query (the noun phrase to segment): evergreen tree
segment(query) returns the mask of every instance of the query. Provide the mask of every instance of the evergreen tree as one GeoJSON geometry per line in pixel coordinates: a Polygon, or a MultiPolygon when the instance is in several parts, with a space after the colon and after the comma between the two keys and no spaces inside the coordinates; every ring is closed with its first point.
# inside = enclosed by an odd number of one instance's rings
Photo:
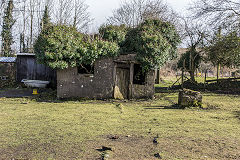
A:
{"type": "Polygon", "coordinates": [[[47,27],[47,26],[51,24],[50,20],[51,21],[49,14],[48,6],[46,4],[43,16],[41,23],[41,28],[42,30],[47,27]]]}
{"type": "Polygon", "coordinates": [[[14,7],[13,0],[10,0],[4,12],[3,21],[2,31],[1,35],[2,39],[2,52],[3,56],[10,56],[12,55],[12,51],[11,46],[13,43],[12,28],[15,22],[15,20],[13,18],[13,9],[14,7]]]}
{"type": "Polygon", "coordinates": [[[194,75],[196,70],[199,66],[201,62],[202,58],[200,54],[201,51],[197,51],[196,47],[193,46],[191,47],[183,54],[181,56],[177,64],[178,68],[179,68],[188,72],[189,72],[190,76],[192,82],[195,82],[195,78],[194,75]]]}
{"type": "Polygon", "coordinates": [[[20,53],[27,53],[28,52],[28,48],[26,46],[25,41],[25,37],[23,33],[21,33],[20,36],[20,53]]]}

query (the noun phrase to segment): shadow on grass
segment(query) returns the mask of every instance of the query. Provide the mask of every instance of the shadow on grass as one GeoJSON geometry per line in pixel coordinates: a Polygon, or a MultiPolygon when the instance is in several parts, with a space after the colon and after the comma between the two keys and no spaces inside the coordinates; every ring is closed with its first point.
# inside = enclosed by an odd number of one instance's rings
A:
{"type": "Polygon", "coordinates": [[[9,88],[11,89],[5,89],[0,91],[0,98],[21,98],[33,96],[32,93],[32,89],[24,88],[19,89],[15,89],[9,88]]]}
{"type": "Polygon", "coordinates": [[[143,109],[148,110],[155,110],[168,109],[175,109],[173,110],[178,109],[183,109],[185,108],[176,104],[169,106],[147,106],[143,109]]]}
{"type": "Polygon", "coordinates": [[[235,111],[234,113],[235,117],[239,119],[240,121],[240,111],[235,111]]]}
{"type": "Polygon", "coordinates": [[[65,102],[57,98],[56,90],[48,89],[38,89],[38,93],[37,95],[33,95],[33,89],[29,88],[17,88],[19,89],[14,88],[10,88],[10,89],[1,90],[0,93],[0,98],[8,98],[10,99],[25,98],[38,102],[43,102],[56,103],[60,103],[65,102]]]}
{"type": "Polygon", "coordinates": [[[155,87],[155,93],[174,93],[178,92],[181,87],[175,87],[169,88],[171,87],[155,87]]]}

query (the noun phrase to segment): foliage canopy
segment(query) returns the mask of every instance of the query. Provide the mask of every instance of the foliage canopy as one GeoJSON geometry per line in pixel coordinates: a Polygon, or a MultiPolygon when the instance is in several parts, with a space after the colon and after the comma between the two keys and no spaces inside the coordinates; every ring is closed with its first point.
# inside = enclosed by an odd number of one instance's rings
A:
{"type": "Polygon", "coordinates": [[[105,26],[101,26],[99,30],[99,32],[103,39],[111,42],[115,42],[120,46],[122,46],[126,38],[126,35],[128,31],[128,28],[124,25],[116,26],[118,25],[109,25],[105,26]]]}
{"type": "Polygon", "coordinates": [[[147,20],[143,23],[141,24],[137,27],[132,29],[128,32],[126,36],[126,40],[124,44],[123,51],[127,53],[136,53],[137,55],[136,59],[141,63],[144,71],[146,71],[150,69],[157,68],[163,66],[167,61],[176,57],[177,56],[176,52],[177,48],[177,46],[180,42],[180,38],[174,26],[168,22],[164,22],[159,20],[150,19],[152,20],[147,20]]]}
{"type": "Polygon", "coordinates": [[[205,49],[206,52],[209,60],[215,65],[221,64],[221,65],[229,67],[235,66],[239,66],[240,64],[240,54],[239,56],[240,50],[240,38],[237,33],[238,32],[232,32],[224,36],[219,36],[215,37],[212,43],[207,47],[205,49]]]}
{"type": "Polygon", "coordinates": [[[195,79],[194,74],[197,68],[199,68],[202,58],[200,54],[200,51],[197,51],[196,47],[192,46],[194,47],[190,47],[184,54],[182,54],[178,62],[177,67],[190,73],[191,80],[194,81],[195,81],[195,79]]]}
{"type": "Polygon", "coordinates": [[[117,56],[119,52],[119,48],[117,44],[112,42],[103,41],[97,37],[92,38],[89,36],[84,35],[80,33],[73,27],[66,26],[62,25],[50,25],[42,31],[38,38],[37,38],[36,42],[34,46],[35,52],[40,63],[46,64],[48,66],[55,69],[65,69],[65,68],[78,66],[80,64],[88,64],[92,65],[95,61],[97,59],[105,56],[109,57],[113,56],[117,56]]]}
{"type": "Polygon", "coordinates": [[[194,48],[193,50],[193,48],[189,50],[183,54],[181,56],[178,62],[178,68],[189,70],[194,70],[199,67],[201,61],[201,57],[199,52],[194,48]]]}
{"type": "Polygon", "coordinates": [[[115,26],[111,25],[107,26],[103,26],[98,30],[102,39],[98,36],[92,37],[79,33],[75,28],[64,26],[56,26],[52,25],[46,29],[42,31],[35,44],[35,53],[39,53],[37,55],[40,62],[44,63],[53,68],[57,68],[64,69],[64,68],[77,66],[81,64],[92,64],[101,57],[111,57],[118,56],[120,52],[123,54],[127,54],[132,53],[137,54],[136,58],[141,64],[144,72],[154,68],[161,67],[166,61],[175,58],[177,46],[180,42],[180,38],[174,26],[170,23],[152,19],[153,20],[147,20],[135,28],[129,28],[123,25],[119,26],[115,26]]]}
{"type": "Polygon", "coordinates": [[[147,71],[150,69],[161,67],[163,65],[169,60],[176,57],[176,52],[177,46],[180,42],[180,37],[177,33],[175,26],[168,22],[164,22],[160,20],[156,19],[150,19],[146,20],[135,28],[130,28],[123,25],[119,26],[115,26],[111,25],[100,28],[100,32],[105,40],[112,41],[118,43],[121,49],[121,54],[126,54],[130,53],[137,54],[136,58],[141,64],[143,68],[143,71],[147,71]]]}

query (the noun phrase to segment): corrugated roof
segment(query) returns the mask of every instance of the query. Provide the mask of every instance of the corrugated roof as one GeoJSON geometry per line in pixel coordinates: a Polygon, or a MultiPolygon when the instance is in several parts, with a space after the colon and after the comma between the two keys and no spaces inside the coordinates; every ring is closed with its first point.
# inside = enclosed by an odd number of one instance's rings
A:
{"type": "Polygon", "coordinates": [[[15,63],[16,61],[16,57],[0,57],[0,63],[15,63]]]}
{"type": "Polygon", "coordinates": [[[17,53],[17,56],[35,56],[35,54],[33,53],[17,53]]]}

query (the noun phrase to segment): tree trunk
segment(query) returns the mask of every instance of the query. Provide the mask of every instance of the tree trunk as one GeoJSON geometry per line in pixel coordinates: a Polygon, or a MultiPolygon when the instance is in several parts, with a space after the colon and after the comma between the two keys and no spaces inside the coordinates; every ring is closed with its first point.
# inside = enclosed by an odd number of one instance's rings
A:
{"type": "Polygon", "coordinates": [[[154,83],[159,84],[160,84],[161,80],[160,79],[160,69],[157,69],[156,74],[156,82],[154,83]]]}
{"type": "Polygon", "coordinates": [[[221,67],[219,63],[217,66],[217,80],[219,80],[220,68],[221,67]]]}
{"type": "Polygon", "coordinates": [[[192,82],[195,82],[195,77],[193,69],[192,71],[189,71],[190,75],[190,78],[192,82]]]}

